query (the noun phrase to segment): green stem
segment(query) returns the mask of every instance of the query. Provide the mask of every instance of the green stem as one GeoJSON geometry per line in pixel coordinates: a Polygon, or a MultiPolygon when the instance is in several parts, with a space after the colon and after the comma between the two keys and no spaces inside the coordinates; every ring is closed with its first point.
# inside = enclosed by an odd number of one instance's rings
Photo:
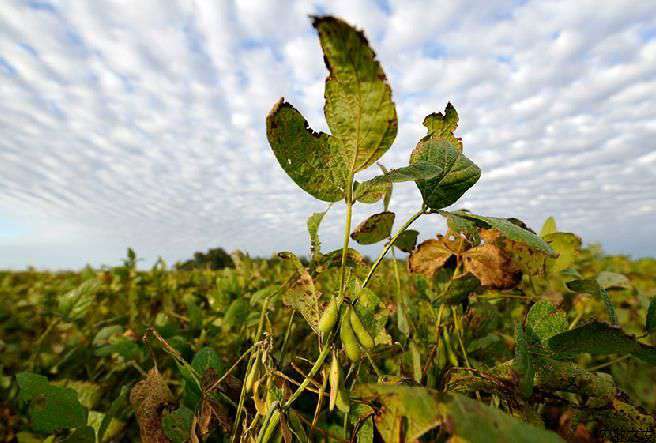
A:
{"type": "Polygon", "coordinates": [[[350,235],[352,216],[352,209],[353,203],[347,200],[346,207],[346,219],[344,233],[343,245],[341,262],[340,277],[340,283],[338,303],[341,303],[342,299],[343,299],[346,281],[346,262],[347,258],[350,239],[350,235]]]}
{"type": "Polygon", "coordinates": [[[404,224],[395,234],[385,246],[373,264],[366,277],[363,283],[363,287],[367,286],[373,275],[387,253],[391,248],[400,235],[415,221],[422,215],[426,212],[427,207],[423,204],[421,209],[407,220],[404,224]]]}
{"type": "Polygon", "coordinates": [[[293,403],[302,393],[309,385],[312,379],[318,372],[321,368],[326,358],[330,351],[330,344],[335,334],[329,336],[325,344],[323,349],[319,355],[313,366],[303,381],[299,386],[295,392],[291,395],[287,401],[283,406],[283,409],[288,409],[293,403]]]}

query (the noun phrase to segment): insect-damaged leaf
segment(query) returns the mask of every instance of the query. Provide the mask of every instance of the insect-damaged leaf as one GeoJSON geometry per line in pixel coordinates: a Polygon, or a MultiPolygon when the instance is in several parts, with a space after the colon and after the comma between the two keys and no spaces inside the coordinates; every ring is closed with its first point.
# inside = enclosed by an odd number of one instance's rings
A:
{"type": "Polygon", "coordinates": [[[347,165],[347,171],[353,173],[363,170],[375,162],[389,148],[396,136],[398,127],[396,109],[391,97],[391,89],[380,63],[376,60],[374,51],[370,48],[364,34],[338,18],[326,16],[313,18],[313,26],[318,32],[326,66],[329,71],[325,86],[325,100],[324,113],[333,137],[338,140],[341,155],[347,165]]]}
{"type": "Polygon", "coordinates": [[[477,443],[481,442],[523,442],[540,443],[563,442],[558,435],[544,429],[525,423],[490,406],[456,393],[439,392],[423,387],[413,387],[401,385],[361,384],[354,389],[354,394],[364,400],[378,402],[382,406],[374,423],[384,442],[416,441],[428,431],[438,426],[443,426],[445,431],[451,436],[452,441],[457,441],[477,443]]]}
{"type": "Polygon", "coordinates": [[[418,180],[417,184],[425,204],[430,208],[436,210],[446,207],[454,203],[470,188],[477,182],[481,174],[480,169],[470,160],[451,142],[444,140],[436,140],[426,137],[419,142],[410,157],[410,164],[427,163],[440,167],[443,171],[433,178],[426,180],[418,180]]]}
{"type": "Polygon", "coordinates": [[[423,125],[427,128],[429,137],[435,140],[446,140],[452,144],[460,150],[462,150],[462,143],[461,139],[457,138],[453,134],[457,128],[459,119],[457,112],[452,104],[448,102],[444,112],[431,113],[424,118],[423,125]]]}
{"type": "Polygon", "coordinates": [[[278,254],[281,258],[291,260],[296,270],[284,285],[283,302],[288,305],[299,311],[314,331],[317,331],[320,314],[319,316],[318,300],[319,296],[315,287],[313,279],[307,270],[300,262],[298,258],[291,252],[282,252],[278,254]]]}
{"type": "Polygon", "coordinates": [[[389,188],[391,183],[431,179],[441,173],[441,168],[437,166],[426,163],[418,163],[413,165],[391,170],[381,175],[375,177],[358,185],[354,195],[355,199],[364,203],[373,203],[379,200],[389,188]]]}
{"type": "Polygon", "coordinates": [[[542,239],[530,231],[518,225],[507,219],[492,217],[486,217],[463,211],[457,211],[455,214],[461,217],[476,221],[484,227],[491,227],[499,231],[505,237],[511,240],[524,243],[534,250],[553,256],[555,255],[553,249],[542,239]]]}
{"type": "Polygon", "coordinates": [[[395,217],[395,214],[391,212],[384,212],[372,215],[358,225],[351,235],[351,238],[360,244],[374,244],[389,237],[391,232],[395,217]]]}
{"type": "Polygon", "coordinates": [[[581,353],[589,353],[595,355],[624,354],[630,354],[650,364],[656,364],[656,347],[646,345],[640,342],[633,336],[625,333],[618,327],[595,321],[583,326],[555,335],[548,340],[548,347],[560,358],[572,358],[581,353]]]}
{"type": "Polygon", "coordinates": [[[161,413],[165,406],[172,402],[174,398],[164,379],[156,368],[153,368],[148,371],[146,378],[138,382],[132,389],[130,395],[130,402],[134,410],[140,430],[141,439],[145,443],[159,443],[169,441],[162,430],[161,413]]]}
{"type": "Polygon", "coordinates": [[[32,427],[36,432],[45,433],[52,433],[58,430],[78,427],[86,425],[88,412],[79,402],[76,393],[73,389],[56,386],[49,383],[46,377],[29,372],[20,372],[16,377],[19,388],[19,399],[30,402],[29,410],[32,427]]]}
{"type": "Polygon", "coordinates": [[[321,255],[320,247],[319,230],[320,225],[323,219],[329,208],[326,211],[314,213],[308,218],[307,223],[308,230],[310,238],[311,246],[311,252],[313,260],[318,259],[321,255]]]}
{"type": "Polygon", "coordinates": [[[343,198],[347,169],[335,140],[327,134],[314,132],[309,127],[307,122],[297,110],[281,98],[269,113],[266,120],[267,136],[272,149],[281,166],[297,185],[316,198],[325,201],[334,202],[343,198]]]}
{"type": "Polygon", "coordinates": [[[481,174],[480,169],[462,153],[462,143],[460,139],[455,137],[453,133],[458,126],[458,116],[454,107],[449,102],[444,113],[432,113],[425,118],[423,123],[429,132],[417,145],[410,157],[410,164],[424,162],[441,167],[442,173],[429,180],[421,180],[416,183],[426,205],[435,210],[441,209],[454,203],[472,186],[477,182],[481,174]]]}
{"type": "Polygon", "coordinates": [[[412,229],[408,229],[399,234],[394,243],[394,246],[403,252],[409,253],[415,248],[419,232],[412,229]]]}

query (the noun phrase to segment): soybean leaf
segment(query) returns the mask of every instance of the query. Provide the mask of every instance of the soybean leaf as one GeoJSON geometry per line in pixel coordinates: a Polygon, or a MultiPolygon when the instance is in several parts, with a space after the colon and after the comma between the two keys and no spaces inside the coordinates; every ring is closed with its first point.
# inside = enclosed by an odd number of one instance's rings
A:
{"type": "Polygon", "coordinates": [[[535,371],[530,353],[529,354],[528,342],[522,324],[520,323],[516,326],[515,339],[515,357],[513,361],[513,369],[519,377],[519,386],[520,392],[523,398],[528,398],[532,395],[534,381],[535,371]]]}
{"type": "Polygon", "coordinates": [[[457,211],[456,214],[461,217],[476,221],[500,231],[502,235],[511,240],[524,243],[532,249],[539,251],[552,256],[556,256],[554,250],[542,239],[530,231],[519,226],[504,218],[486,217],[463,211],[457,211]]]}
{"type": "Polygon", "coordinates": [[[223,323],[226,328],[240,327],[246,319],[250,310],[250,306],[248,302],[245,298],[237,298],[231,303],[224,316],[223,323]]]}
{"type": "Polygon", "coordinates": [[[98,280],[92,279],[84,282],[81,285],[65,294],[61,295],[58,299],[58,311],[66,320],[78,320],[84,317],[94,302],[96,293],[101,286],[98,280]]]}
{"type": "Polygon", "coordinates": [[[128,386],[124,384],[121,389],[117,398],[113,400],[109,408],[103,417],[97,433],[98,437],[98,441],[102,442],[105,434],[110,428],[113,418],[121,418],[129,408],[129,403],[128,399],[130,390],[128,386]]]}
{"type": "Polygon", "coordinates": [[[440,214],[446,217],[448,229],[454,233],[458,233],[463,235],[475,246],[479,245],[481,240],[478,228],[474,222],[450,212],[444,211],[440,211],[440,214]]]}
{"type": "Polygon", "coordinates": [[[460,150],[462,150],[462,143],[461,139],[455,137],[454,133],[457,128],[459,119],[457,112],[452,104],[449,102],[446,106],[444,113],[438,112],[429,114],[424,118],[423,125],[427,128],[429,138],[436,140],[444,140],[449,142],[460,150]]]}
{"type": "Polygon", "coordinates": [[[541,229],[540,233],[540,237],[544,238],[545,236],[558,232],[556,224],[554,217],[550,216],[545,221],[541,229]]]}
{"type": "Polygon", "coordinates": [[[53,385],[49,383],[47,377],[28,372],[20,372],[16,377],[19,388],[19,399],[23,401],[30,401],[29,411],[33,430],[40,433],[52,433],[62,429],[76,428],[86,425],[88,412],[86,408],[82,406],[78,400],[76,392],[72,389],[53,385]]]}
{"type": "Polygon", "coordinates": [[[653,333],[656,329],[656,297],[652,297],[649,304],[646,317],[645,326],[647,333],[653,333]]]}
{"type": "Polygon", "coordinates": [[[465,271],[469,272],[478,278],[483,286],[500,289],[507,289],[515,287],[521,280],[522,273],[512,261],[510,256],[495,244],[491,243],[485,243],[465,251],[462,255],[465,271]]]}
{"type": "Polygon", "coordinates": [[[395,217],[395,214],[391,212],[382,212],[369,217],[357,226],[351,235],[351,238],[360,244],[373,244],[389,237],[391,232],[395,217]]]}
{"type": "Polygon", "coordinates": [[[408,259],[408,267],[410,272],[423,274],[430,277],[434,275],[438,270],[444,266],[451,257],[460,253],[455,245],[446,237],[440,237],[436,239],[430,239],[425,241],[420,244],[413,250],[408,259]]]}
{"type": "Polygon", "coordinates": [[[548,270],[553,274],[557,274],[574,266],[577,257],[581,247],[581,239],[573,233],[557,232],[542,236],[544,240],[559,257],[553,258],[548,258],[546,264],[548,270]]]}
{"type": "Polygon", "coordinates": [[[567,318],[565,313],[556,309],[551,303],[545,300],[540,300],[533,305],[527,314],[526,323],[526,335],[528,340],[533,343],[540,344],[545,344],[549,339],[555,335],[566,331],[568,326],[567,318]]]}
{"type": "Polygon", "coordinates": [[[585,279],[583,280],[574,280],[566,283],[567,288],[575,292],[590,294],[601,299],[607,311],[610,320],[612,324],[617,324],[617,318],[615,309],[606,290],[600,286],[596,280],[590,279],[585,279]]]}
{"type": "Polygon", "coordinates": [[[273,152],[281,166],[297,185],[317,199],[332,202],[342,199],[345,194],[346,173],[347,169],[336,141],[327,134],[312,131],[303,116],[290,104],[280,98],[266,118],[267,136],[273,152]]]}
{"type": "Polygon", "coordinates": [[[194,412],[188,408],[183,407],[163,416],[161,421],[164,434],[169,438],[172,443],[184,443],[189,440],[194,416],[194,412]]]}
{"type": "Polygon", "coordinates": [[[364,326],[367,331],[375,341],[376,344],[384,344],[380,342],[386,336],[384,327],[387,321],[389,313],[382,303],[380,299],[374,292],[367,288],[362,288],[357,291],[357,303],[354,307],[364,326]]]}
{"type": "Polygon", "coordinates": [[[321,212],[314,213],[308,218],[307,223],[308,230],[310,238],[311,246],[311,250],[312,258],[315,260],[319,258],[321,254],[319,234],[319,228],[322,221],[329,208],[328,207],[325,211],[321,212]]]}
{"type": "Polygon", "coordinates": [[[616,273],[607,271],[602,271],[597,276],[596,280],[600,286],[604,289],[631,289],[631,283],[629,279],[623,274],[616,273]]]}
{"type": "Polygon", "coordinates": [[[364,34],[338,18],[326,16],[313,18],[313,26],[318,32],[326,66],[329,72],[325,85],[325,101],[324,113],[333,137],[338,140],[340,153],[346,164],[349,173],[353,174],[370,166],[390,147],[396,136],[398,123],[395,106],[391,97],[391,89],[380,63],[376,60],[374,51],[370,48],[364,34]]]}
{"type": "Polygon", "coordinates": [[[396,239],[393,246],[404,252],[409,253],[415,248],[419,232],[415,230],[409,229],[402,232],[396,239]]]}
{"type": "Polygon", "coordinates": [[[319,295],[315,287],[314,282],[310,274],[293,253],[289,252],[284,252],[277,254],[282,258],[291,260],[296,270],[283,286],[283,302],[301,313],[313,330],[317,331],[319,319],[319,314],[318,301],[319,295]]]}
{"type": "Polygon", "coordinates": [[[426,180],[420,180],[416,182],[425,204],[431,209],[438,210],[453,204],[470,188],[477,182],[482,172],[472,161],[467,158],[457,146],[446,140],[436,140],[426,137],[417,144],[410,157],[410,164],[427,163],[440,167],[442,172],[433,178],[426,180]]]}
{"type": "Polygon", "coordinates": [[[433,164],[419,162],[415,164],[392,170],[359,184],[354,194],[354,198],[365,203],[373,202],[378,200],[370,201],[378,195],[378,199],[382,198],[389,187],[389,183],[394,183],[410,181],[423,180],[434,178],[442,172],[441,168],[433,164]]]}
{"type": "Polygon", "coordinates": [[[360,384],[355,387],[354,394],[364,400],[377,402],[383,405],[374,423],[384,442],[414,441],[436,426],[442,425],[454,441],[504,443],[508,441],[524,443],[550,443],[563,441],[556,433],[526,423],[495,408],[456,393],[438,392],[428,388],[397,385],[371,384],[360,384]]]}
{"type": "Polygon", "coordinates": [[[589,353],[595,355],[624,354],[630,354],[650,364],[656,364],[656,347],[646,345],[638,341],[634,336],[626,334],[618,327],[595,321],[586,325],[555,335],[548,340],[548,346],[558,358],[572,358],[581,353],[589,353]]]}
{"type": "Polygon", "coordinates": [[[151,442],[168,441],[162,428],[161,418],[161,414],[165,407],[172,402],[174,398],[164,379],[155,367],[148,371],[146,378],[138,382],[132,389],[130,393],[130,403],[133,407],[142,437],[147,436],[151,442]]]}

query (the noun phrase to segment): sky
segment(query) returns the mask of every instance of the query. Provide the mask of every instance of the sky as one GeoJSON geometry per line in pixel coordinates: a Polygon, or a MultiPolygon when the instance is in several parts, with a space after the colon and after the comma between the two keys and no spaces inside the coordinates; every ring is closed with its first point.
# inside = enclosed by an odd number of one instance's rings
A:
{"type": "MultiPolygon", "coordinates": [[[[338,0],[328,1],[87,1],[9,0],[0,2],[0,268],[36,267],[56,269],[118,264],[131,245],[147,266],[160,256],[169,262],[188,258],[196,251],[218,246],[262,256],[285,250],[308,253],[307,216],[326,207],[298,188],[281,170],[267,142],[264,127],[266,114],[282,95],[302,112],[315,130],[328,131],[322,112],[326,69],[308,14],[334,14],[365,30],[391,83],[399,117],[399,136],[381,160],[387,167],[403,167],[419,138],[425,134],[422,118],[452,102],[458,111],[465,153],[483,169],[480,181],[455,205],[486,215],[520,218],[537,230],[547,216],[555,216],[561,230],[579,233],[585,243],[600,242],[606,252],[656,257],[656,4],[653,0],[479,1],[338,0]]],[[[397,227],[422,204],[414,183],[396,187],[390,208],[397,213],[397,227]]],[[[343,228],[344,205],[333,206],[320,229],[324,250],[338,249],[343,228]]],[[[423,239],[445,229],[438,215],[417,222],[423,239]]],[[[376,205],[362,205],[355,210],[355,222],[381,209],[376,205]]],[[[364,253],[376,254],[377,246],[364,248],[364,253]]]]}

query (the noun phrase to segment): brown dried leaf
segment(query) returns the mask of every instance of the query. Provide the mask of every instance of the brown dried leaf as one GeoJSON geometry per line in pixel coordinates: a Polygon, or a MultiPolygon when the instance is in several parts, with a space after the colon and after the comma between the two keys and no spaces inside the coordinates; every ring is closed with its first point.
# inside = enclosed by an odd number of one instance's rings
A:
{"type": "Polygon", "coordinates": [[[464,243],[462,238],[451,239],[447,232],[446,238],[438,234],[437,239],[430,239],[423,242],[410,254],[408,261],[409,269],[411,273],[420,273],[430,277],[439,269],[446,264],[449,258],[455,255],[461,255],[464,243]]]}
{"type": "Polygon", "coordinates": [[[147,443],[168,443],[169,439],[165,435],[162,429],[161,422],[161,415],[162,411],[167,405],[173,401],[173,396],[161,375],[156,368],[152,368],[148,373],[145,379],[140,381],[132,389],[130,395],[130,402],[135,411],[135,413],[140,430],[142,442],[147,443]]]}
{"type": "Polygon", "coordinates": [[[507,254],[502,251],[499,247],[492,243],[487,243],[470,249],[462,254],[465,271],[470,272],[480,280],[482,285],[498,289],[508,289],[516,286],[521,280],[521,272],[515,265],[507,254]]]}

